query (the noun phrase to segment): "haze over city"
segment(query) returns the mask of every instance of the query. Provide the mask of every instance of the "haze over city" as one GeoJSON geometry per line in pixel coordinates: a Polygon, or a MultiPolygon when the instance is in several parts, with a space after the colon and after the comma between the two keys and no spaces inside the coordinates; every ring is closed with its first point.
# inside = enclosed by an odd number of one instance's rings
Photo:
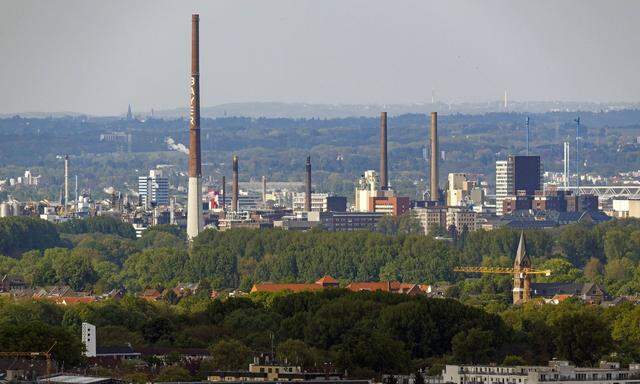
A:
{"type": "Polygon", "coordinates": [[[157,1],[68,1],[45,2],[28,0],[17,2],[3,1],[0,14],[0,84],[0,113],[43,112],[70,112],[104,115],[122,114],[129,103],[141,111],[183,108],[188,81],[189,31],[183,16],[198,11],[202,19],[202,107],[235,102],[285,102],[375,104],[428,102],[434,89],[436,101],[453,102],[500,101],[506,88],[512,101],[560,101],[633,102],[640,100],[640,78],[637,73],[640,26],[632,15],[640,14],[640,3],[633,1],[600,2],[596,1],[402,1],[390,3],[385,1],[199,1],[181,2],[157,1]]]}

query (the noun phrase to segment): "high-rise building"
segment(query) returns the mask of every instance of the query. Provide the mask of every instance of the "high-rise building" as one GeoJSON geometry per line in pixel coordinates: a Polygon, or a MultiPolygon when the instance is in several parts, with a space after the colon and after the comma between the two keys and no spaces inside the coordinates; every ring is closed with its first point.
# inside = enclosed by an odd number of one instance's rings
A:
{"type": "Polygon", "coordinates": [[[496,162],[496,215],[503,215],[503,209],[502,204],[504,199],[508,196],[524,195],[529,196],[534,196],[536,191],[541,190],[541,169],[540,156],[529,156],[509,155],[506,161],[502,160],[496,162]]]}
{"type": "Polygon", "coordinates": [[[155,206],[165,205],[169,205],[169,185],[168,178],[163,176],[162,171],[157,169],[155,170],[150,170],[148,176],[139,176],[138,181],[138,191],[142,204],[146,206],[157,205],[155,206]]]}

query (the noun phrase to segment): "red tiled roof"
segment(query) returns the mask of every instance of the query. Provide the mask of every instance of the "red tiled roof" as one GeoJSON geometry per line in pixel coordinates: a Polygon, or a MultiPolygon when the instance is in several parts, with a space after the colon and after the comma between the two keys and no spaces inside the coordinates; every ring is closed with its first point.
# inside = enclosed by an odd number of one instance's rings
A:
{"type": "Polygon", "coordinates": [[[354,282],[349,284],[346,288],[352,291],[378,291],[378,290],[387,292],[391,291],[391,282],[385,281],[381,282],[354,282]]]}
{"type": "Polygon", "coordinates": [[[252,287],[251,292],[274,292],[289,291],[293,292],[316,291],[324,289],[320,284],[294,284],[296,283],[288,284],[263,283],[261,284],[256,284],[252,287]]]}
{"type": "Polygon", "coordinates": [[[338,285],[339,283],[337,280],[332,277],[328,275],[326,275],[324,276],[315,282],[316,284],[323,285],[338,285]]]}

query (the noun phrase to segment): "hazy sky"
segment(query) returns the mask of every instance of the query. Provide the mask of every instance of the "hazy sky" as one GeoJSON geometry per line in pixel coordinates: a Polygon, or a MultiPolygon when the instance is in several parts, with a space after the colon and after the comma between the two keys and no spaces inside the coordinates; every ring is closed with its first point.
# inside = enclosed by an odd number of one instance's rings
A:
{"type": "Polygon", "coordinates": [[[437,99],[456,102],[498,100],[507,88],[511,100],[640,101],[640,1],[534,1],[442,0],[434,1],[370,0],[142,1],[58,1],[0,0],[0,113],[72,111],[95,114],[121,114],[131,102],[135,111],[188,106],[189,45],[191,12],[199,12],[201,19],[201,98],[203,106],[246,101],[271,101],[337,103],[401,103],[429,101],[434,87],[437,99]]]}

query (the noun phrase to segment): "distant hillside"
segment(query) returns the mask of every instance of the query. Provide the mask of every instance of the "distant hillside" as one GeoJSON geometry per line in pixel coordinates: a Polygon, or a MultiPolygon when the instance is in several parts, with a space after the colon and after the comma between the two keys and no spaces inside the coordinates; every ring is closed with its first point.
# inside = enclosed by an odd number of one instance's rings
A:
{"type": "MultiPolygon", "coordinates": [[[[510,112],[542,113],[547,112],[570,112],[574,111],[597,112],[640,108],[640,103],[600,103],[578,102],[510,102],[506,111],[501,101],[480,103],[463,103],[451,104],[442,102],[430,103],[396,104],[320,104],[265,102],[257,103],[231,103],[202,108],[201,113],[202,117],[212,118],[238,116],[247,117],[298,118],[334,118],[357,117],[371,117],[376,116],[382,111],[387,111],[391,115],[426,113],[437,111],[442,114],[476,114],[510,112]]],[[[154,117],[165,118],[186,117],[188,113],[187,107],[158,111],[154,111],[154,117]]]]}

